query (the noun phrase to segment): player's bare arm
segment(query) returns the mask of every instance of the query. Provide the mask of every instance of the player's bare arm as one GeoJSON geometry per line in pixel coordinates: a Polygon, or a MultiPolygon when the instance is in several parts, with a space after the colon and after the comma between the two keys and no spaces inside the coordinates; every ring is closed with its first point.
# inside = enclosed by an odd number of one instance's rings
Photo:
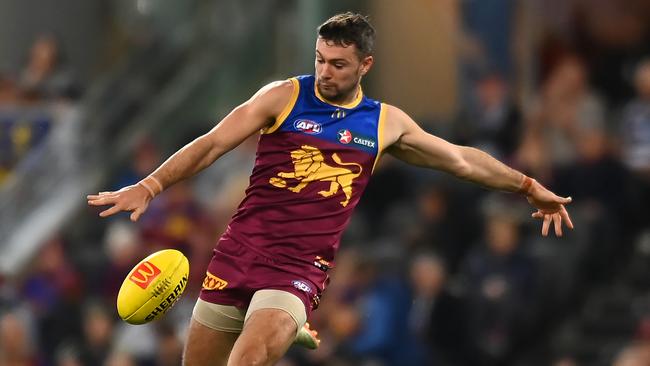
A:
{"type": "Polygon", "coordinates": [[[293,84],[289,81],[278,81],[269,84],[261,89],[247,101],[236,108],[209,132],[197,138],[176,152],[151,174],[137,184],[123,188],[115,192],[102,192],[96,195],[87,195],[88,204],[94,206],[112,205],[100,213],[100,217],[106,217],[121,211],[132,211],[131,220],[136,221],[146,209],[152,199],[166,188],[181,180],[191,177],[213,163],[220,157],[240,144],[247,138],[261,129],[273,124],[289,101],[293,90],[293,84]]]}
{"type": "Polygon", "coordinates": [[[384,147],[387,152],[401,160],[414,165],[445,171],[459,178],[473,182],[492,189],[525,194],[528,200],[537,210],[532,216],[543,220],[542,233],[546,237],[552,221],[557,236],[562,236],[562,221],[570,228],[574,228],[570,217],[564,206],[572,201],[570,197],[564,198],[558,196],[533,179],[507,166],[483,151],[471,147],[455,145],[445,140],[427,133],[421,128],[404,112],[394,106],[386,105],[386,125],[384,129],[384,147]]]}

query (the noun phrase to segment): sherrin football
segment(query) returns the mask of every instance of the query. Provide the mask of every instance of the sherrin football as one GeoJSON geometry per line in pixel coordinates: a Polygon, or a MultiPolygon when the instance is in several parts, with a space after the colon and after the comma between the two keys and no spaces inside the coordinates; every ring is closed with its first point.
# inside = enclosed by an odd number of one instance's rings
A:
{"type": "Polygon", "coordinates": [[[151,254],[138,263],[130,272],[122,284],[117,299],[117,308],[119,316],[129,324],[143,324],[159,318],[170,309],[179,298],[187,285],[189,270],[189,261],[180,251],[172,249],[166,249],[151,254]]]}

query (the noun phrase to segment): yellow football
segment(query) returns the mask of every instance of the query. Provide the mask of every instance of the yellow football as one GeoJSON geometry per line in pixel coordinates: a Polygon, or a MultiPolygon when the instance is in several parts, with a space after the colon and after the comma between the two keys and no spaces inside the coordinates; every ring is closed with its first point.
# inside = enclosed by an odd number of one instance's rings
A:
{"type": "Polygon", "coordinates": [[[122,284],[117,299],[117,308],[119,316],[129,324],[143,324],[159,318],[171,308],[180,297],[187,284],[189,272],[189,261],[180,251],[172,249],[166,249],[154,253],[145,258],[132,269],[122,284]]]}

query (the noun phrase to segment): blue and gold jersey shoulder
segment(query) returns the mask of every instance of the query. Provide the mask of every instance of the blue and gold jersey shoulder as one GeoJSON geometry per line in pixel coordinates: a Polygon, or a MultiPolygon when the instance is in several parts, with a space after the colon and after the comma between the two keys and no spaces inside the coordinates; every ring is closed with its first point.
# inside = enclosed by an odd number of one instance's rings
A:
{"type": "Polygon", "coordinates": [[[322,97],[315,86],[315,77],[310,74],[289,79],[294,85],[294,91],[291,101],[285,110],[279,117],[275,125],[263,132],[268,133],[279,132],[305,134],[321,140],[343,145],[377,156],[379,152],[382,126],[382,103],[364,96],[361,90],[354,101],[345,105],[332,104],[322,97]]]}

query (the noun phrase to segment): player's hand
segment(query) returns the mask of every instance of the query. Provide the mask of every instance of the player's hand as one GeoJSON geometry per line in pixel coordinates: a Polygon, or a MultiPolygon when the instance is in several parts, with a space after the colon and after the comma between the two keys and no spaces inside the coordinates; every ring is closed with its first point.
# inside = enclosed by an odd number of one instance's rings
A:
{"type": "Polygon", "coordinates": [[[564,222],[568,228],[573,229],[574,226],[566,209],[565,205],[572,202],[571,197],[562,197],[558,196],[535,181],[527,195],[528,202],[538,210],[531,217],[543,220],[542,229],[542,235],[547,237],[551,222],[553,222],[556,236],[562,236],[562,223],[564,222]]]}
{"type": "Polygon", "coordinates": [[[110,216],[122,211],[132,211],[130,217],[131,221],[137,221],[141,215],[145,212],[152,197],[150,193],[140,184],[125,187],[117,191],[111,192],[101,192],[96,195],[87,195],[88,206],[103,206],[112,205],[109,208],[101,212],[98,216],[105,217],[110,216]]]}

